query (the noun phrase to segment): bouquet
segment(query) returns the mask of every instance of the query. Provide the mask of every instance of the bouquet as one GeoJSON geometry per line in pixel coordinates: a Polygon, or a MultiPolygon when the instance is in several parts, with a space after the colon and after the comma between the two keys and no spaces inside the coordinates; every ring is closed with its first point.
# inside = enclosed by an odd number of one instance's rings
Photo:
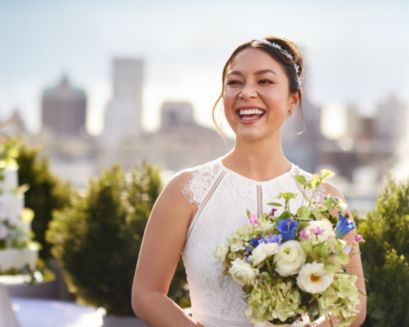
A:
{"type": "MultiPolygon", "coordinates": [[[[224,264],[224,274],[228,275],[236,282],[242,286],[247,307],[244,313],[248,320],[257,326],[294,325],[308,315],[311,322],[322,316],[336,316],[340,327],[349,325],[356,315],[359,302],[359,293],[356,286],[356,276],[345,271],[343,266],[349,262],[353,247],[342,238],[356,226],[349,218],[345,202],[338,198],[328,195],[317,201],[317,195],[322,194],[321,186],[324,181],[334,174],[328,170],[323,170],[318,174],[313,174],[309,180],[301,174],[294,177],[303,197],[300,206],[294,210],[290,210],[290,202],[297,198],[298,194],[288,192],[279,194],[277,202],[268,203],[272,208],[270,213],[262,213],[259,217],[247,210],[247,214],[250,224],[242,227],[228,237],[226,243],[218,246],[215,253],[215,259],[224,264]]],[[[354,243],[363,239],[357,234],[354,243]]]]}

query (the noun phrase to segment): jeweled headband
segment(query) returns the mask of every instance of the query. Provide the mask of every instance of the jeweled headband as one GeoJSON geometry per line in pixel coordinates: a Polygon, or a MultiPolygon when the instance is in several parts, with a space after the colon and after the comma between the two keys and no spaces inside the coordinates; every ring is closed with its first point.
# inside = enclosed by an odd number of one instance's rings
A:
{"type": "Polygon", "coordinates": [[[300,88],[301,84],[301,79],[299,75],[300,70],[300,66],[296,63],[294,58],[292,54],[283,48],[280,44],[273,42],[269,41],[266,39],[263,39],[259,40],[254,40],[257,42],[271,47],[277,50],[283,55],[289,59],[292,63],[294,68],[294,70],[296,73],[298,85],[300,88]]]}

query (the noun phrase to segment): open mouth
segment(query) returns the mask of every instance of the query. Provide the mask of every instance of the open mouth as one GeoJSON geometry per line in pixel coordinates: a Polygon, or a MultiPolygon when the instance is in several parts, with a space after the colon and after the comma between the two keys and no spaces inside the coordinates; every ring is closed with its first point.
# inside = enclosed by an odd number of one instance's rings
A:
{"type": "Polygon", "coordinates": [[[240,109],[236,110],[236,112],[242,122],[253,122],[259,120],[266,112],[267,111],[257,108],[248,108],[244,109],[240,109]]]}

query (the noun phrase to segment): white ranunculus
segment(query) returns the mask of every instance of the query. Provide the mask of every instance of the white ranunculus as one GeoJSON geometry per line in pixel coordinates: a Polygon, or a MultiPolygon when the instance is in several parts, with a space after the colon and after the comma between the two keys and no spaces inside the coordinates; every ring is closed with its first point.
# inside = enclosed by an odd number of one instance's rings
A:
{"type": "Polygon", "coordinates": [[[307,227],[305,228],[309,236],[309,238],[312,242],[314,244],[324,241],[331,237],[335,237],[335,233],[332,225],[328,220],[322,219],[324,220],[317,220],[311,221],[309,222],[307,227]]]}
{"type": "Polygon", "coordinates": [[[281,244],[274,258],[276,265],[275,271],[281,276],[285,277],[297,274],[300,268],[305,262],[306,257],[304,252],[299,241],[291,240],[281,244]]]}
{"type": "Polygon", "coordinates": [[[230,266],[229,272],[234,280],[240,284],[243,285],[248,285],[252,283],[256,277],[258,273],[258,270],[251,267],[252,266],[241,259],[237,258],[235,260],[231,262],[231,268],[230,266]]]}
{"type": "Polygon", "coordinates": [[[334,278],[334,273],[326,271],[323,264],[314,262],[312,263],[307,263],[301,268],[297,277],[297,284],[300,289],[304,291],[312,294],[321,293],[325,291],[333,282],[334,278]]]}
{"type": "Polygon", "coordinates": [[[279,247],[280,246],[276,243],[261,243],[252,251],[252,255],[248,259],[255,265],[257,265],[265,259],[270,256],[276,253],[279,247]]]}
{"type": "Polygon", "coordinates": [[[218,262],[224,262],[226,255],[228,251],[228,247],[226,245],[222,244],[218,246],[217,247],[214,256],[215,260],[218,262]]]}

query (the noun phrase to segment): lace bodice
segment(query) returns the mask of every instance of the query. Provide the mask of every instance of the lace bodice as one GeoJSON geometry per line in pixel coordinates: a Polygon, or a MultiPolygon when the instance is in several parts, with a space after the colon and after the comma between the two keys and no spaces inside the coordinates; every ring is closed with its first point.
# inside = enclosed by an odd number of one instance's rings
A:
{"type": "MultiPolygon", "coordinates": [[[[224,243],[228,236],[238,228],[248,223],[246,215],[246,208],[255,213],[267,212],[270,207],[266,204],[275,199],[279,192],[300,192],[292,176],[299,174],[310,175],[294,165],[285,173],[267,181],[256,181],[243,176],[224,166],[220,158],[209,163],[186,170],[190,176],[189,181],[185,186],[183,192],[188,202],[197,206],[197,211],[189,228],[183,254],[183,258],[186,270],[192,305],[192,316],[206,327],[252,327],[245,317],[244,312],[246,305],[243,299],[243,293],[240,286],[222,273],[222,264],[214,262],[214,252],[218,244],[224,243]]],[[[299,198],[301,202],[301,193],[299,198]]]]}

